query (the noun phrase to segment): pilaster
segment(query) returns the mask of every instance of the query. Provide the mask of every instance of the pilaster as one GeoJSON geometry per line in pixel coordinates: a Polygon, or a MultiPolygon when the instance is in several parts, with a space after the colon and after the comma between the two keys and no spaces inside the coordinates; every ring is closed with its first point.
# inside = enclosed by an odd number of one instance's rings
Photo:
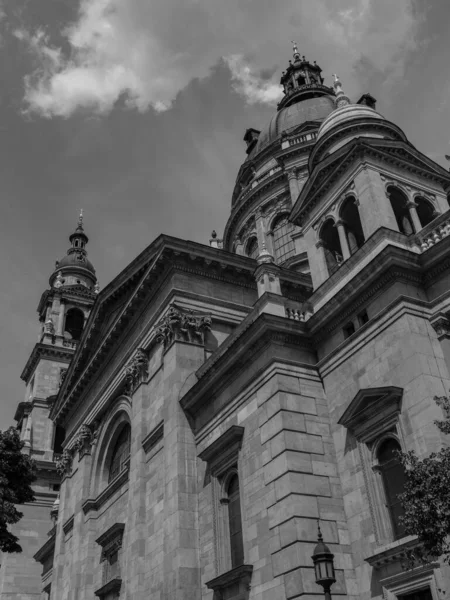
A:
{"type": "Polygon", "coordinates": [[[363,167],[354,178],[355,192],[360,204],[359,207],[361,222],[365,238],[368,239],[375,231],[381,227],[385,227],[397,231],[399,230],[395,216],[389,199],[387,195],[384,183],[379,172],[367,165],[363,165],[363,167]]]}

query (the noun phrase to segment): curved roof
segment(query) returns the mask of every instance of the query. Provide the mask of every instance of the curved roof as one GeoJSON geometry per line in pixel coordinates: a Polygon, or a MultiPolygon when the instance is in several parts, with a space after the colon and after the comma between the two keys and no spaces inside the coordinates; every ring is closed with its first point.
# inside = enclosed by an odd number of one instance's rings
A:
{"type": "Polygon", "coordinates": [[[317,142],[330,130],[342,124],[347,123],[350,121],[362,118],[370,118],[380,120],[385,120],[384,117],[373,109],[366,105],[360,104],[349,104],[335,110],[325,118],[319,129],[318,133],[317,142]]]}
{"type": "Polygon", "coordinates": [[[95,270],[92,264],[86,256],[81,253],[70,253],[63,257],[59,262],[57,269],[58,270],[69,267],[76,267],[85,269],[91,272],[95,277],[95,270]]]}
{"type": "Polygon", "coordinates": [[[326,95],[318,97],[306,99],[281,109],[275,113],[265,128],[263,128],[259,136],[258,141],[252,154],[253,157],[278,138],[283,131],[289,130],[306,122],[311,121],[323,120],[336,109],[334,97],[330,95],[326,95]]]}

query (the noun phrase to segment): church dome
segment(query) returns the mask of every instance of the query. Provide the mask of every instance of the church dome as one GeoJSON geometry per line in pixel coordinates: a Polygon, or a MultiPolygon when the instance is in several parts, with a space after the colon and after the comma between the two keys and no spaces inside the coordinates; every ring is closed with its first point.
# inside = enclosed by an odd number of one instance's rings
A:
{"type": "Polygon", "coordinates": [[[385,120],[383,116],[368,106],[357,104],[349,104],[335,110],[325,118],[319,129],[318,134],[317,141],[324,137],[326,133],[333,129],[353,121],[361,119],[366,119],[385,120]]]}
{"type": "Polygon", "coordinates": [[[278,139],[283,132],[293,129],[309,121],[321,121],[330,115],[336,108],[333,96],[329,95],[309,98],[282,108],[276,112],[270,120],[266,127],[264,127],[259,135],[257,143],[253,151],[250,156],[252,158],[273,142],[278,139]]]}
{"type": "Polygon", "coordinates": [[[89,271],[95,276],[95,270],[93,265],[89,259],[84,255],[80,253],[72,253],[66,255],[59,261],[58,266],[58,270],[67,267],[76,267],[85,269],[89,271]]]}

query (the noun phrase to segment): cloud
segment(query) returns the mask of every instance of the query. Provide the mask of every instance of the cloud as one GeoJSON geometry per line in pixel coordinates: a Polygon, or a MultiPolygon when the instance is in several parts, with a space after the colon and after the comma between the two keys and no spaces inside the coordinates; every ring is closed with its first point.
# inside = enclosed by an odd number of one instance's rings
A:
{"type": "Polygon", "coordinates": [[[256,103],[267,104],[275,104],[282,98],[282,91],[280,86],[270,81],[265,81],[261,76],[257,76],[252,70],[251,66],[246,63],[243,56],[234,54],[223,58],[230,69],[234,90],[246,99],[247,103],[251,105],[256,103]]]}
{"type": "Polygon", "coordinates": [[[353,66],[364,57],[376,69],[396,77],[402,74],[405,62],[416,43],[417,20],[411,10],[411,0],[295,0],[247,0],[161,0],[80,0],[77,19],[59,32],[68,50],[60,48],[41,29],[31,32],[21,29],[16,32],[16,37],[26,44],[36,63],[36,69],[25,77],[25,101],[28,111],[47,117],[68,117],[81,108],[97,114],[108,113],[119,101],[132,110],[145,111],[151,107],[157,111],[169,109],[177,95],[192,79],[206,77],[223,55],[230,70],[233,88],[250,103],[275,103],[279,96],[278,80],[283,63],[271,79],[262,76],[263,70],[276,61],[288,59],[291,39],[301,39],[301,52],[314,50],[317,60],[327,60],[331,70],[354,80],[353,66]]]}

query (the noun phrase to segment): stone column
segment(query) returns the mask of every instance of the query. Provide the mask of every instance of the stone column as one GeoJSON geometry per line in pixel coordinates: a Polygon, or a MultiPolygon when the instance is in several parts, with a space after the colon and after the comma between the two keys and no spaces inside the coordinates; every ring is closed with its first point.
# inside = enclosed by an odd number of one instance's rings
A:
{"type": "Polygon", "coordinates": [[[325,256],[324,245],[322,241],[320,241],[308,249],[308,258],[311,270],[311,275],[314,289],[317,289],[322,283],[328,279],[329,275],[325,256]]]}
{"type": "Polygon", "coordinates": [[[418,233],[422,228],[422,226],[419,219],[417,211],[417,207],[414,201],[410,201],[407,203],[407,207],[409,211],[410,217],[411,217],[415,232],[418,233]]]}
{"type": "Polygon", "coordinates": [[[266,239],[265,222],[263,215],[262,208],[258,207],[256,210],[255,215],[256,231],[258,242],[259,252],[266,243],[266,239]]]}
{"type": "Polygon", "coordinates": [[[297,169],[294,169],[287,171],[287,174],[289,185],[292,203],[295,204],[299,194],[299,186],[297,177],[297,173],[298,173],[297,169]]]}
{"type": "Polygon", "coordinates": [[[336,224],[338,231],[339,238],[343,257],[344,261],[348,259],[351,255],[348,243],[344,222],[340,219],[336,224]]]}

